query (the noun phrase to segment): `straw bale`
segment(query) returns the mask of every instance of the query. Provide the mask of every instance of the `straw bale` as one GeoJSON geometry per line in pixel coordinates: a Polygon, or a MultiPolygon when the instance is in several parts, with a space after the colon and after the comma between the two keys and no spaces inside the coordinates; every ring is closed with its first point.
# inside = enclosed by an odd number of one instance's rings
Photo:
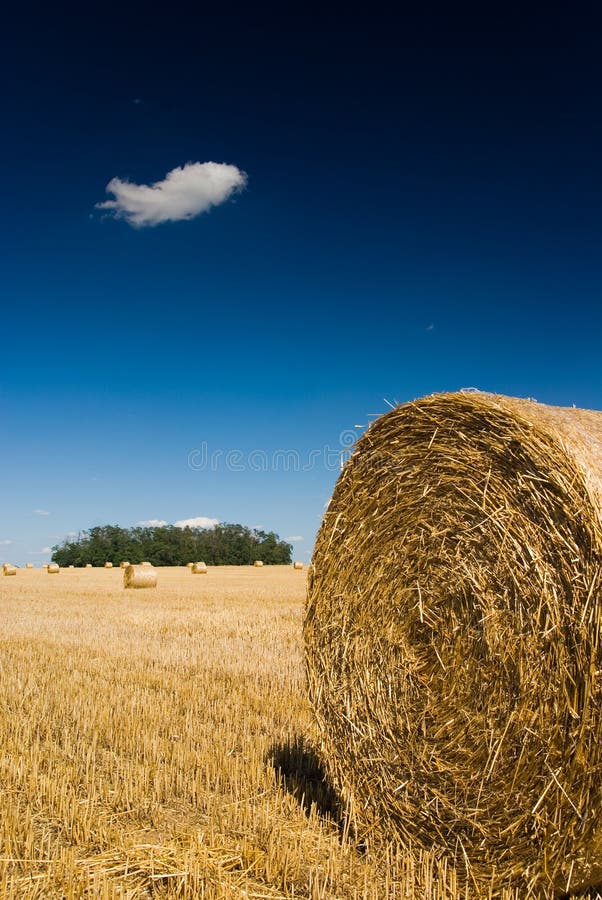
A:
{"type": "Polygon", "coordinates": [[[25,568],[28,569],[33,569],[34,567],[33,563],[29,562],[27,562],[25,568]]]}
{"type": "Polygon", "coordinates": [[[120,562],[120,568],[124,569],[131,564],[130,563],[130,562],[126,560],[124,560],[120,562]]]}
{"type": "Polygon", "coordinates": [[[86,565],[85,563],[85,568],[91,568],[93,567],[91,563],[87,563],[86,565]]]}
{"type": "Polygon", "coordinates": [[[194,564],[193,562],[189,562],[185,565],[187,565],[187,568],[191,568],[195,565],[194,564]]]}
{"type": "Polygon", "coordinates": [[[192,574],[207,574],[207,565],[203,562],[198,562],[193,564],[191,571],[192,574]]]}
{"type": "Polygon", "coordinates": [[[153,567],[144,564],[138,565],[129,565],[124,570],[124,588],[155,588],[157,585],[157,574],[153,567]]]}
{"type": "Polygon", "coordinates": [[[4,563],[2,569],[3,567],[3,572],[4,576],[16,576],[17,572],[17,568],[13,565],[8,563],[4,563]]]}
{"type": "Polygon", "coordinates": [[[139,564],[145,567],[152,567],[152,563],[148,561],[144,561],[139,564]]]}
{"type": "Polygon", "coordinates": [[[521,896],[549,897],[602,882],[602,412],[560,408],[496,395],[465,392],[434,395],[396,408],[370,425],[341,474],[319,533],[310,574],[304,629],[307,677],[325,766],[352,810],[359,833],[377,840],[379,833],[454,860],[461,880],[471,884],[517,885],[521,896]]]}
{"type": "Polygon", "coordinates": [[[254,566],[257,567],[263,567],[264,564],[263,561],[259,560],[255,560],[254,562],[254,566]]]}
{"type": "Polygon", "coordinates": [[[302,562],[300,561],[295,561],[293,564],[293,568],[297,570],[302,570],[304,567],[302,562]]]}
{"type": "Polygon", "coordinates": [[[55,574],[59,573],[60,569],[59,565],[55,563],[51,563],[46,565],[47,571],[50,574],[55,574]]]}
{"type": "Polygon", "coordinates": [[[113,568],[113,563],[110,561],[106,561],[104,565],[104,568],[108,569],[113,568]]]}

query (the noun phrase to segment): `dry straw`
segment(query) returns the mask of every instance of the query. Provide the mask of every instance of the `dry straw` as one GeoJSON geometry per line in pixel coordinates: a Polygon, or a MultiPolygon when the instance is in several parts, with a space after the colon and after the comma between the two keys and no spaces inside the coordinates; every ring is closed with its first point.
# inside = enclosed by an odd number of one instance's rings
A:
{"type": "Polygon", "coordinates": [[[300,561],[295,561],[293,564],[293,568],[296,570],[302,570],[304,567],[302,562],[300,561]]]}
{"type": "Polygon", "coordinates": [[[91,563],[87,563],[85,566],[85,568],[91,568],[93,567],[91,563]]]}
{"type": "Polygon", "coordinates": [[[59,573],[60,569],[59,565],[55,563],[51,563],[46,566],[48,574],[55,574],[59,573]]]}
{"type": "Polygon", "coordinates": [[[17,568],[15,566],[8,563],[4,563],[2,568],[3,570],[4,576],[16,576],[17,572],[17,568]]]}
{"type": "Polygon", "coordinates": [[[255,560],[254,562],[254,566],[257,567],[263,567],[264,564],[263,561],[259,560],[255,560]]]}
{"type": "Polygon", "coordinates": [[[195,565],[194,564],[193,562],[189,562],[186,564],[187,568],[191,568],[195,565]]]}
{"type": "Polygon", "coordinates": [[[130,562],[126,560],[124,560],[120,562],[120,568],[123,569],[128,568],[126,567],[130,565],[130,562]]]}
{"type": "Polygon", "coordinates": [[[382,828],[405,844],[453,857],[463,880],[479,887],[485,880],[516,886],[522,896],[549,897],[602,882],[602,413],[544,406],[528,400],[465,392],[430,396],[397,408],[375,421],[360,440],[340,477],[318,536],[310,579],[304,631],[309,688],[327,768],[353,810],[359,831],[368,838],[382,828]]]}
{"type": "Polygon", "coordinates": [[[140,563],[141,566],[148,567],[152,567],[152,563],[148,561],[144,561],[140,563]]]}
{"type": "Polygon", "coordinates": [[[113,563],[110,561],[106,561],[104,565],[104,568],[108,569],[113,568],[113,563]]]}
{"type": "Polygon", "coordinates": [[[34,568],[33,563],[29,562],[27,562],[25,568],[28,569],[32,569],[34,568]]]}
{"type": "Polygon", "coordinates": [[[192,574],[207,574],[207,565],[203,562],[198,562],[193,564],[191,571],[192,574]]]}
{"type": "Polygon", "coordinates": [[[157,572],[149,565],[142,564],[140,565],[129,565],[124,570],[124,588],[153,588],[157,586],[157,572]]]}

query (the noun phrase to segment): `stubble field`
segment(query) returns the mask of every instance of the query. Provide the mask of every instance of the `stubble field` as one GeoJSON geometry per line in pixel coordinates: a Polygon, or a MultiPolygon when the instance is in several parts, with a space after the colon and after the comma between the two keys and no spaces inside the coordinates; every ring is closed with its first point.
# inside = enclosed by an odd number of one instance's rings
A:
{"type": "Polygon", "coordinates": [[[267,898],[449,900],[470,896],[456,887],[453,870],[433,874],[432,859],[389,846],[357,847],[334,794],[326,783],[314,755],[311,716],[305,697],[301,630],[307,572],[285,567],[211,567],[207,575],[192,576],[185,568],[160,569],[157,590],[123,591],[121,570],[63,570],[56,576],[41,570],[19,570],[16,577],[0,577],[0,896],[4,898],[267,898]]]}

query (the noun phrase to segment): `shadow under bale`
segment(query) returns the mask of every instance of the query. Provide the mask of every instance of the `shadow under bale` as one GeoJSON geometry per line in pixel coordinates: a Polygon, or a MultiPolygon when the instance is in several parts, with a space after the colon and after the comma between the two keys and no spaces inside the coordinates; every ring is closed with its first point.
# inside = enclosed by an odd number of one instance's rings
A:
{"type": "Polygon", "coordinates": [[[334,789],[314,750],[306,744],[302,735],[281,744],[275,744],[270,748],[268,759],[286,791],[294,797],[308,816],[313,808],[322,816],[331,819],[338,827],[341,834],[349,830],[349,826],[342,801],[334,789]]]}

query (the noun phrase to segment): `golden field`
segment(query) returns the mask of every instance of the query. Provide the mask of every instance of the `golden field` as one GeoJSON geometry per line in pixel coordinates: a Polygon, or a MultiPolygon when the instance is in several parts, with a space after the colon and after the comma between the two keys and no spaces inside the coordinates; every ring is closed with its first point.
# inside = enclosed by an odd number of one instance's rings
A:
{"type": "Polygon", "coordinates": [[[21,568],[13,578],[0,577],[0,788],[0,898],[35,898],[266,898],[452,900],[470,896],[457,888],[452,869],[433,874],[432,859],[388,846],[357,848],[312,752],[312,719],[305,696],[301,631],[307,571],[267,566],[210,568],[207,575],[192,576],[186,568],[158,569],[158,589],[124,591],[120,569],[63,570],[57,575],[21,568]]]}

